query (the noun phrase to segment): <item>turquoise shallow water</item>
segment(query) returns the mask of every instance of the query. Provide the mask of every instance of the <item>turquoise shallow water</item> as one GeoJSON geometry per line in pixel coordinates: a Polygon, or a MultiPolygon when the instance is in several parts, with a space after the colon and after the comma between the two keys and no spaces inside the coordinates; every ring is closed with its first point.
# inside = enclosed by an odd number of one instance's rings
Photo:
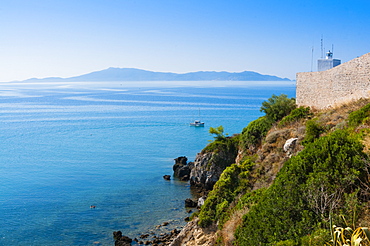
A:
{"type": "Polygon", "coordinates": [[[295,97],[295,82],[237,82],[231,85],[227,82],[172,82],[108,83],[42,83],[36,84],[14,83],[0,83],[0,245],[113,245],[112,231],[119,230],[131,237],[153,230],[156,225],[169,220],[168,229],[184,226],[183,218],[188,216],[184,208],[184,200],[191,196],[188,183],[173,180],[165,181],[161,176],[172,173],[173,158],[185,155],[191,160],[212,138],[208,132],[209,127],[223,125],[227,134],[239,133],[251,121],[262,115],[259,111],[261,104],[273,94],[279,95],[283,93],[295,97]],[[189,127],[189,123],[200,116],[206,124],[204,128],[189,127]],[[90,205],[95,205],[96,209],[90,209],[90,205]]]}

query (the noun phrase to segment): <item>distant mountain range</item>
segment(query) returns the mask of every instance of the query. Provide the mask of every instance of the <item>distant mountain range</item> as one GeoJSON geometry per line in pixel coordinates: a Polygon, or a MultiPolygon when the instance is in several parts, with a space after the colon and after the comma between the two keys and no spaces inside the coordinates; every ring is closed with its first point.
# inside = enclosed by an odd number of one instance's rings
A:
{"type": "Polygon", "coordinates": [[[39,79],[35,78],[25,80],[25,82],[35,82],[39,81],[52,82],[93,82],[116,81],[209,81],[213,80],[224,81],[289,81],[289,79],[270,75],[264,75],[250,71],[246,71],[237,73],[223,72],[204,71],[185,73],[183,74],[175,73],[155,72],[131,68],[109,68],[107,69],[69,78],[51,77],[39,79]]]}

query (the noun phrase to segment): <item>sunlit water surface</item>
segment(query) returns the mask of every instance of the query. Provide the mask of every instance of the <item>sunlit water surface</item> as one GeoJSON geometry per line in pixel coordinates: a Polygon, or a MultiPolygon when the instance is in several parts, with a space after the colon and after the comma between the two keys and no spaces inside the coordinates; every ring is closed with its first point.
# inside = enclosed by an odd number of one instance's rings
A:
{"type": "Polygon", "coordinates": [[[184,226],[184,217],[189,216],[184,207],[184,200],[192,196],[188,183],[175,180],[165,181],[161,176],[172,173],[173,158],[186,155],[191,161],[212,138],[208,132],[209,127],[224,126],[226,134],[240,133],[248,123],[262,115],[259,110],[262,102],[266,100],[273,94],[279,95],[283,93],[295,97],[295,82],[204,82],[131,82],[81,83],[0,83],[0,245],[114,245],[112,232],[118,230],[133,238],[152,230],[156,233],[184,226]],[[188,123],[199,118],[205,122],[205,127],[190,127],[188,123]],[[166,221],[171,223],[157,231],[154,227],[166,221]],[[97,208],[91,209],[91,204],[97,208]]]}

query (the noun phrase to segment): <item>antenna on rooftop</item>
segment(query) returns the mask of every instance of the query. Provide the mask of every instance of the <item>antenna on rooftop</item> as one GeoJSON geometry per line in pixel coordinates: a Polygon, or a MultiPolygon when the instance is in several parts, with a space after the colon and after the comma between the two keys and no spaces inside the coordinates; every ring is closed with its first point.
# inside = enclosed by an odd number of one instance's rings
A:
{"type": "Polygon", "coordinates": [[[324,55],[323,46],[323,34],[321,37],[321,59],[323,59],[323,53],[324,55]]]}
{"type": "Polygon", "coordinates": [[[314,46],[312,46],[312,50],[311,63],[311,72],[313,72],[313,62],[314,50],[314,46]]]}
{"type": "Polygon", "coordinates": [[[331,51],[333,55],[334,58],[334,45],[332,43],[332,51],[331,51]]]}

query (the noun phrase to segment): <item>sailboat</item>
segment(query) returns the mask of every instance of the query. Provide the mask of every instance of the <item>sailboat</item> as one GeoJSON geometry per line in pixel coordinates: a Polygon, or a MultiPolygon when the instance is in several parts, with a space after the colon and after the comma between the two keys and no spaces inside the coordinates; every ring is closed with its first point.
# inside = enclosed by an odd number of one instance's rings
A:
{"type": "MultiPolygon", "coordinates": [[[[200,127],[204,127],[204,124],[206,123],[199,121],[201,120],[195,120],[195,121],[190,123],[190,126],[200,127]]],[[[200,108],[199,110],[199,118],[200,116],[200,108]]]]}

